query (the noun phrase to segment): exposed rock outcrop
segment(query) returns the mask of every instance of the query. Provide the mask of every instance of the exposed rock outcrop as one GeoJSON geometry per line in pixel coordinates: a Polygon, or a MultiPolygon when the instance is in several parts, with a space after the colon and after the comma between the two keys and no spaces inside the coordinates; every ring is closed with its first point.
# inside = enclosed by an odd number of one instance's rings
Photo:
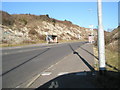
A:
{"type": "Polygon", "coordinates": [[[0,13],[2,13],[2,24],[0,26],[2,29],[2,36],[0,37],[1,39],[1,43],[7,43],[12,44],[16,43],[29,42],[35,42],[41,40],[45,40],[45,37],[46,33],[53,35],[57,35],[58,36],[58,40],[76,40],[80,39],[82,40],[87,39],[89,34],[90,34],[90,30],[87,28],[81,27],[72,23],[72,22],[66,20],[64,21],[57,20],[52,18],[50,18],[48,14],[46,15],[39,15],[23,14],[17,14],[11,15],[6,12],[1,11],[0,13]]]}

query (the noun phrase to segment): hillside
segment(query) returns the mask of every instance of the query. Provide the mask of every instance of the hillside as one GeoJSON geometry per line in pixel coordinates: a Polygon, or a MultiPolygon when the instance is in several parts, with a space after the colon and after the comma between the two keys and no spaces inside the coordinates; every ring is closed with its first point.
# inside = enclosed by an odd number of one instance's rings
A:
{"type": "MultiPolygon", "coordinates": [[[[120,47],[119,43],[120,45],[120,26],[117,27],[117,28],[110,32],[108,32],[104,31],[105,43],[106,49],[113,51],[117,51],[118,52],[119,51],[120,53],[119,45],[120,47]]],[[[97,46],[98,43],[97,38],[96,36],[95,39],[95,44],[93,45],[97,46]]]]}
{"type": "Polygon", "coordinates": [[[115,29],[107,35],[106,40],[107,44],[106,42],[106,47],[110,49],[115,51],[119,51],[120,52],[119,46],[120,42],[120,25],[119,27],[115,29]]]}
{"type": "Polygon", "coordinates": [[[6,43],[8,44],[25,43],[32,42],[36,42],[41,40],[45,40],[46,33],[50,34],[51,35],[57,35],[58,37],[58,41],[61,40],[83,40],[87,39],[89,34],[90,34],[90,30],[87,28],[81,27],[77,25],[76,25],[71,22],[67,20],[65,20],[63,21],[52,18],[47,14],[45,15],[41,15],[23,14],[13,14],[11,15],[6,12],[2,11],[0,11],[1,14],[2,12],[2,24],[0,24],[0,26],[2,29],[1,38],[0,36],[1,43],[6,44],[6,43]]]}

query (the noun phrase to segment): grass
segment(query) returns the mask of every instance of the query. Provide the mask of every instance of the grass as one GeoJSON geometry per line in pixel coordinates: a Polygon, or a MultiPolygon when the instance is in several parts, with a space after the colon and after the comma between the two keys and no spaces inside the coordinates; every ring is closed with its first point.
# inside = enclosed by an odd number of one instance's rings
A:
{"type": "Polygon", "coordinates": [[[30,43],[26,43],[14,44],[0,44],[0,47],[12,47],[21,46],[25,46],[29,45],[36,44],[46,43],[46,41],[42,40],[39,41],[30,43]]]}
{"type": "MultiPolygon", "coordinates": [[[[33,42],[28,42],[17,44],[0,44],[0,47],[12,47],[21,46],[25,46],[35,44],[39,44],[46,43],[46,41],[44,40],[39,40],[41,41],[33,42]]],[[[59,43],[66,43],[73,42],[86,41],[84,40],[58,40],[59,43]]]]}
{"type": "Polygon", "coordinates": [[[85,41],[87,40],[59,40],[59,43],[65,43],[74,42],[78,42],[85,41]]]}
{"type": "Polygon", "coordinates": [[[107,69],[112,71],[116,71],[115,68],[119,70],[118,65],[119,65],[118,52],[107,50],[106,51],[106,61],[108,65],[106,66],[107,69]],[[112,66],[112,67],[107,66],[110,65],[112,66]]]}
{"type": "MultiPolygon", "coordinates": [[[[110,71],[116,71],[120,70],[120,68],[118,67],[120,64],[118,57],[118,54],[120,53],[106,49],[105,51],[106,63],[106,69],[110,71]]],[[[95,59],[95,63],[94,66],[97,71],[99,66],[98,64],[98,61],[99,60],[95,59]]],[[[98,56],[98,51],[97,47],[94,47],[94,54],[97,58],[98,56]]]]}

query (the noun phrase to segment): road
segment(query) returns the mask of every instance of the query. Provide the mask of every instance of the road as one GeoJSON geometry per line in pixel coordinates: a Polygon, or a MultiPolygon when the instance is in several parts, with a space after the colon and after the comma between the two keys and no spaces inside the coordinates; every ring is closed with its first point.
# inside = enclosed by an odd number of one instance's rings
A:
{"type": "Polygon", "coordinates": [[[85,44],[87,42],[75,42],[73,43],[67,43],[51,45],[47,45],[26,47],[19,48],[3,49],[2,52],[2,67],[3,71],[1,77],[2,75],[3,88],[14,88],[21,84],[30,79],[35,75],[42,72],[48,68],[52,65],[53,65],[66,56],[73,52],[73,51],[70,46],[71,45],[74,50],[78,49],[81,45],[85,44]]]}

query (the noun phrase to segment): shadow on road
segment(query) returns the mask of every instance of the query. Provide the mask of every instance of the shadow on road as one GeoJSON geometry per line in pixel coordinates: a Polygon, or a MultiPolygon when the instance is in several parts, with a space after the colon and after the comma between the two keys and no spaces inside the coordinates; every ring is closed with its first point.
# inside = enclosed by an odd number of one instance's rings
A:
{"type": "Polygon", "coordinates": [[[38,90],[41,88],[119,88],[119,82],[120,78],[117,76],[120,75],[118,72],[108,71],[103,75],[99,75],[99,72],[97,71],[95,71],[94,75],[93,73],[88,71],[89,72],[80,72],[65,74],[57,77],[49,81],[41,86],[35,89],[38,90]]]}
{"type": "Polygon", "coordinates": [[[9,70],[5,72],[1,75],[0,76],[2,76],[12,71],[13,70],[14,70],[23,65],[27,63],[37,57],[48,51],[50,48],[47,48],[46,50],[41,53],[38,54],[28,60],[27,60],[24,62],[20,64],[9,70]]]}
{"type": "Polygon", "coordinates": [[[93,67],[82,57],[80,56],[78,52],[74,52],[74,54],[78,55],[81,60],[86,64],[89,69],[93,72],[95,71],[93,67]]]}
{"type": "Polygon", "coordinates": [[[93,54],[87,50],[81,47],[80,48],[88,53],[93,56],[98,60],[98,57],[97,57],[93,54]]]}
{"type": "Polygon", "coordinates": [[[79,53],[74,50],[70,44],[69,46],[73,52],[73,54],[74,54],[78,55],[81,60],[86,64],[89,69],[93,72],[95,71],[93,67],[80,55],[79,54],[79,53]]]}

